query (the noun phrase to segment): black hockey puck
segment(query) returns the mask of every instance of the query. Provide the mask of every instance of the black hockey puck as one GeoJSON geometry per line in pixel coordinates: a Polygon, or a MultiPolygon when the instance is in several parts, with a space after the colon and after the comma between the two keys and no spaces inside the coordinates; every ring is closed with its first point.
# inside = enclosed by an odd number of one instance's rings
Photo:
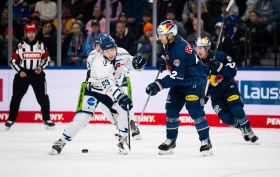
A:
{"type": "Polygon", "coordinates": [[[88,149],[82,149],[82,153],[88,153],[88,149]]]}

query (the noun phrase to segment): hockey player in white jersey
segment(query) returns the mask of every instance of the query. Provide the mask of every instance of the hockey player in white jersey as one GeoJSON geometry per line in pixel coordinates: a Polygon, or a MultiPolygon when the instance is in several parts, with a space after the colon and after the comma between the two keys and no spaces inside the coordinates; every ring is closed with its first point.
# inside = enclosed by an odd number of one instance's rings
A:
{"type": "Polygon", "coordinates": [[[67,126],[59,140],[55,142],[49,154],[52,155],[56,155],[60,153],[67,142],[71,141],[76,134],[84,127],[88,124],[90,120],[96,109],[97,105],[101,102],[108,107],[113,109],[117,111],[119,115],[117,123],[119,130],[119,139],[118,141],[119,153],[125,155],[127,154],[129,150],[127,138],[128,136],[128,123],[127,110],[129,110],[133,107],[131,99],[123,92],[117,84],[115,77],[117,69],[118,67],[123,65],[130,69],[139,70],[143,69],[147,61],[142,57],[131,57],[127,58],[127,62],[121,61],[116,60],[116,56],[121,55],[130,55],[124,52],[124,49],[119,51],[113,38],[109,36],[103,36],[100,41],[102,52],[98,53],[92,61],[90,75],[87,84],[83,84],[81,91],[77,108],[77,112],[72,122],[67,126]]]}
{"type": "MultiPolygon", "coordinates": [[[[120,87],[121,91],[128,95],[131,100],[132,100],[131,86],[130,81],[129,74],[129,70],[125,65],[117,64],[116,71],[114,76],[116,80],[117,85],[120,87]]],[[[115,136],[118,136],[118,132],[119,132],[117,124],[117,120],[118,116],[117,111],[104,105],[105,104],[99,103],[99,107],[102,112],[112,124],[116,126],[115,132],[115,136]]],[[[91,51],[88,58],[87,59],[87,64],[88,72],[86,81],[87,83],[90,76],[90,71],[92,62],[97,55],[97,54],[101,52],[100,43],[100,38],[104,35],[98,35],[94,37],[94,47],[95,49],[91,51]]],[[[132,133],[132,137],[136,139],[137,140],[141,140],[140,132],[138,126],[136,126],[136,123],[134,119],[134,114],[133,110],[130,110],[129,115],[130,113],[130,124],[132,133]]],[[[121,63],[125,63],[132,58],[133,58],[126,50],[120,47],[117,48],[117,52],[116,61],[117,61],[121,63]]]]}

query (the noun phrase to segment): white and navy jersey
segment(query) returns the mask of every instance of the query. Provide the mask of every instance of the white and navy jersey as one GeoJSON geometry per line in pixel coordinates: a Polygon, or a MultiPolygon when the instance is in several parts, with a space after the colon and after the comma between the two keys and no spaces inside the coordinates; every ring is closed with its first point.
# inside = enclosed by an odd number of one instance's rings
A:
{"type": "MultiPolygon", "coordinates": [[[[120,86],[121,86],[124,78],[128,76],[129,72],[129,69],[134,70],[135,70],[132,64],[133,56],[132,56],[124,49],[120,47],[118,47],[116,57],[113,63],[115,70],[114,77],[117,85],[120,86]]],[[[96,50],[92,50],[94,51],[91,51],[87,59],[87,66],[88,70],[90,70],[92,65],[93,59],[97,56],[98,52],[96,50]]]]}
{"type": "Polygon", "coordinates": [[[36,67],[42,67],[43,70],[47,65],[50,60],[49,53],[46,47],[43,42],[42,42],[35,40],[31,42],[27,42],[27,40],[23,40],[25,41],[20,42],[13,53],[11,58],[10,63],[13,69],[18,73],[19,73],[21,69],[30,70],[35,70],[36,67]]]}

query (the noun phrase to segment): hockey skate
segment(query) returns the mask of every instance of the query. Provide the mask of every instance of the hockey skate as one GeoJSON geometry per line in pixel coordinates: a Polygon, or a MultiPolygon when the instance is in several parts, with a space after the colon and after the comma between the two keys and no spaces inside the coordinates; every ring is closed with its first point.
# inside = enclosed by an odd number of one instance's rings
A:
{"type": "Polygon", "coordinates": [[[123,136],[119,135],[119,140],[117,146],[118,144],[119,150],[119,154],[123,155],[127,155],[130,149],[129,148],[127,140],[128,137],[127,136],[123,136]]]}
{"type": "Polygon", "coordinates": [[[211,138],[207,138],[209,139],[203,140],[201,142],[200,152],[202,152],[203,156],[211,156],[213,155],[212,146],[210,139],[211,138]]]}
{"type": "Polygon", "coordinates": [[[167,140],[158,147],[159,151],[159,155],[165,155],[172,154],[174,153],[174,149],[176,146],[176,139],[172,140],[173,139],[165,139],[167,140]]]}
{"type": "Polygon", "coordinates": [[[142,138],[141,138],[139,129],[136,125],[135,121],[131,120],[130,119],[130,124],[132,133],[132,137],[136,139],[137,140],[142,140],[142,138]]]}
{"type": "Polygon", "coordinates": [[[257,144],[257,145],[259,144],[258,139],[258,138],[254,133],[251,129],[251,131],[247,131],[246,128],[240,128],[240,129],[242,133],[242,135],[245,140],[245,141],[249,141],[253,144],[257,144]]]}
{"type": "Polygon", "coordinates": [[[51,151],[47,154],[52,155],[56,155],[60,154],[63,148],[66,144],[67,143],[63,142],[60,138],[58,141],[56,141],[52,147],[51,151]]]}
{"type": "Polygon", "coordinates": [[[9,130],[14,123],[13,121],[7,121],[5,124],[5,130],[9,130]]]}
{"type": "Polygon", "coordinates": [[[46,129],[53,130],[54,130],[55,124],[55,123],[50,120],[46,120],[48,121],[44,121],[44,125],[46,126],[46,129]]]}

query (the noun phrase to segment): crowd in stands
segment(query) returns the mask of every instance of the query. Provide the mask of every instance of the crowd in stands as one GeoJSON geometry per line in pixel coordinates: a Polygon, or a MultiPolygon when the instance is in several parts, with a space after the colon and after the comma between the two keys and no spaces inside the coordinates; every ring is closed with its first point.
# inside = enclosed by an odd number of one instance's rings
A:
{"type": "MultiPolygon", "coordinates": [[[[152,51],[152,43],[157,37],[151,32],[154,27],[152,24],[152,3],[147,0],[110,0],[110,19],[105,19],[106,11],[106,5],[105,0],[62,0],[62,8],[61,12],[62,22],[62,32],[61,36],[62,46],[62,64],[69,66],[85,66],[87,56],[94,47],[94,36],[106,34],[105,27],[106,20],[110,20],[110,34],[115,40],[118,46],[124,48],[132,55],[142,55],[148,59],[148,65],[151,65],[152,51]]],[[[230,0],[202,0],[201,9],[201,36],[210,38],[212,44],[211,48],[214,49],[217,43],[217,39],[223,19],[225,17],[225,22],[220,43],[219,50],[226,52],[236,59],[239,66],[245,59],[245,45],[251,43],[251,53],[253,64],[260,65],[260,59],[268,52],[272,52],[279,49],[273,45],[275,40],[279,46],[280,20],[280,0],[235,0],[228,14],[224,17],[224,12],[230,0]],[[274,32],[279,36],[275,39],[274,32]]],[[[55,0],[13,0],[13,49],[24,36],[23,29],[26,24],[31,23],[35,24],[38,30],[37,38],[45,43],[49,51],[52,61],[51,65],[56,65],[57,25],[57,5],[55,0]]],[[[165,20],[172,20],[178,26],[178,34],[188,41],[192,46],[198,35],[197,4],[197,0],[157,0],[157,24],[165,20]]],[[[8,0],[4,0],[0,2],[0,65],[7,65],[8,17],[8,0]]],[[[157,45],[157,53],[159,57],[162,49],[162,45],[157,45]]]]}

